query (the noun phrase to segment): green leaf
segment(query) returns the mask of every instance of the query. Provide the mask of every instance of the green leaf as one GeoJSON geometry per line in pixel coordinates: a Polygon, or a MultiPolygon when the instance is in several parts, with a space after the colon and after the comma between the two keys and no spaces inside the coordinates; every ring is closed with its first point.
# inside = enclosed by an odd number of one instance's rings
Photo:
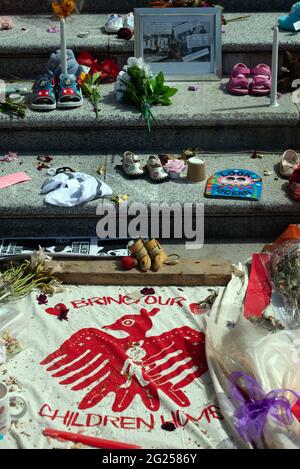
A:
{"type": "Polygon", "coordinates": [[[169,97],[170,97],[174,96],[177,92],[178,90],[175,88],[168,87],[168,90],[164,92],[164,96],[169,97]]]}
{"type": "Polygon", "coordinates": [[[160,72],[156,77],[156,81],[157,89],[159,89],[163,87],[165,81],[163,72],[160,72]]]}
{"type": "Polygon", "coordinates": [[[92,75],[92,80],[93,84],[95,84],[101,76],[101,73],[99,72],[97,72],[92,75]]]}

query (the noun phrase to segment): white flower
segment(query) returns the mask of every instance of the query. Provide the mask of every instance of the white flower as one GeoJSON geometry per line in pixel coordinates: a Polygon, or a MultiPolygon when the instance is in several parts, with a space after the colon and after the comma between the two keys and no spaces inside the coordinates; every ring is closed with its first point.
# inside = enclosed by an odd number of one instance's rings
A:
{"type": "Polygon", "coordinates": [[[44,262],[44,266],[43,270],[51,275],[55,274],[56,273],[60,273],[62,272],[62,268],[61,265],[49,258],[44,262]]]}
{"type": "Polygon", "coordinates": [[[64,291],[64,288],[60,282],[56,282],[52,284],[53,292],[54,293],[60,293],[64,291]]]}
{"type": "Polygon", "coordinates": [[[146,76],[151,77],[153,76],[150,66],[146,64],[144,64],[143,68],[141,69],[145,72],[146,76]]]}
{"type": "Polygon", "coordinates": [[[129,57],[127,63],[129,68],[134,66],[138,66],[138,61],[140,60],[134,57],[129,57]]]}
{"type": "Polygon", "coordinates": [[[42,248],[39,245],[39,251],[34,251],[31,256],[30,263],[31,269],[34,270],[38,267],[37,266],[43,263],[47,260],[47,261],[51,260],[51,257],[47,256],[42,248]]]}
{"type": "MultiPolygon", "coordinates": [[[[152,77],[153,75],[151,71],[151,69],[149,65],[145,63],[142,57],[139,58],[131,57],[128,60],[128,66],[129,68],[135,66],[136,66],[145,72],[146,76],[152,77]]],[[[123,70],[125,69],[124,67],[123,70]]]]}

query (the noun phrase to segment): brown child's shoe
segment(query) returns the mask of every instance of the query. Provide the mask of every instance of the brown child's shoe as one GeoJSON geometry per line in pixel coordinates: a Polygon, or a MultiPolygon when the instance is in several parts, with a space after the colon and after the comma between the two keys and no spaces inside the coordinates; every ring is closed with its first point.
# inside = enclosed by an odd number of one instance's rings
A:
{"type": "Polygon", "coordinates": [[[151,259],[142,239],[136,239],[138,240],[133,240],[129,242],[128,247],[129,251],[132,253],[133,257],[137,259],[138,261],[139,267],[145,272],[149,271],[151,267],[151,259]]]}
{"type": "Polygon", "coordinates": [[[145,247],[147,250],[151,258],[152,262],[152,267],[154,271],[158,271],[164,264],[168,257],[167,255],[157,240],[153,239],[146,241],[145,243],[145,247]]]}

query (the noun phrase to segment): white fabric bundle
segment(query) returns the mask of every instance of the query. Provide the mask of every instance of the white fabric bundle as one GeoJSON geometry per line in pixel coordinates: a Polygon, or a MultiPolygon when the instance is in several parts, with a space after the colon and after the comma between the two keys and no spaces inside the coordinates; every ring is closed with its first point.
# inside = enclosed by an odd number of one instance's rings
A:
{"type": "Polygon", "coordinates": [[[99,179],[81,172],[62,172],[45,181],[40,192],[43,194],[47,194],[45,198],[45,202],[52,205],[67,207],[71,207],[108,195],[112,195],[112,189],[105,183],[99,179]]]}

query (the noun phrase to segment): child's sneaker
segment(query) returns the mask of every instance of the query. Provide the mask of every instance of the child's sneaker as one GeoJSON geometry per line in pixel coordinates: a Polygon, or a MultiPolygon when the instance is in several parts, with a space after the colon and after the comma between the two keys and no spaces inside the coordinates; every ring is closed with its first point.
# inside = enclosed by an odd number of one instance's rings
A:
{"type": "Polygon", "coordinates": [[[134,31],[134,14],[131,12],[127,14],[124,20],[124,24],[123,27],[126,28],[130,29],[130,30],[134,31]]]}
{"type": "Polygon", "coordinates": [[[278,22],[278,26],[282,29],[290,31],[297,31],[300,27],[297,30],[294,26],[294,23],[296,23],[300,21],[300,2],[297,2],[292,6],[290,14],[286,16],[280,16],[278,22]]]}
{"type": "Polygon", "coordinates": [[[62,108],[73,108],[81,106],[83,102],[82,92],[80,87],[77,83],[75,75],[67,75],[61,74],[58,81],[57,86],[57,107],[62,108]]]}
{"type": "Polygon", "coordinates": [[[107,33],[117,33],[123,26],[123,19],[121,15],[117,14],[110,14],[106,23],[105,24],[104,28],[107,33]]]}
{"type": "Polygon", "coordinates": [[[35,110],[44,111],[52,110],[56,109],[57,103],[56,104],[55,87],[55,82],[52,76],[47,74],[44,74],[36,79],[32,89],[32,92],[30,105],[31,109],[35,110]]]}

